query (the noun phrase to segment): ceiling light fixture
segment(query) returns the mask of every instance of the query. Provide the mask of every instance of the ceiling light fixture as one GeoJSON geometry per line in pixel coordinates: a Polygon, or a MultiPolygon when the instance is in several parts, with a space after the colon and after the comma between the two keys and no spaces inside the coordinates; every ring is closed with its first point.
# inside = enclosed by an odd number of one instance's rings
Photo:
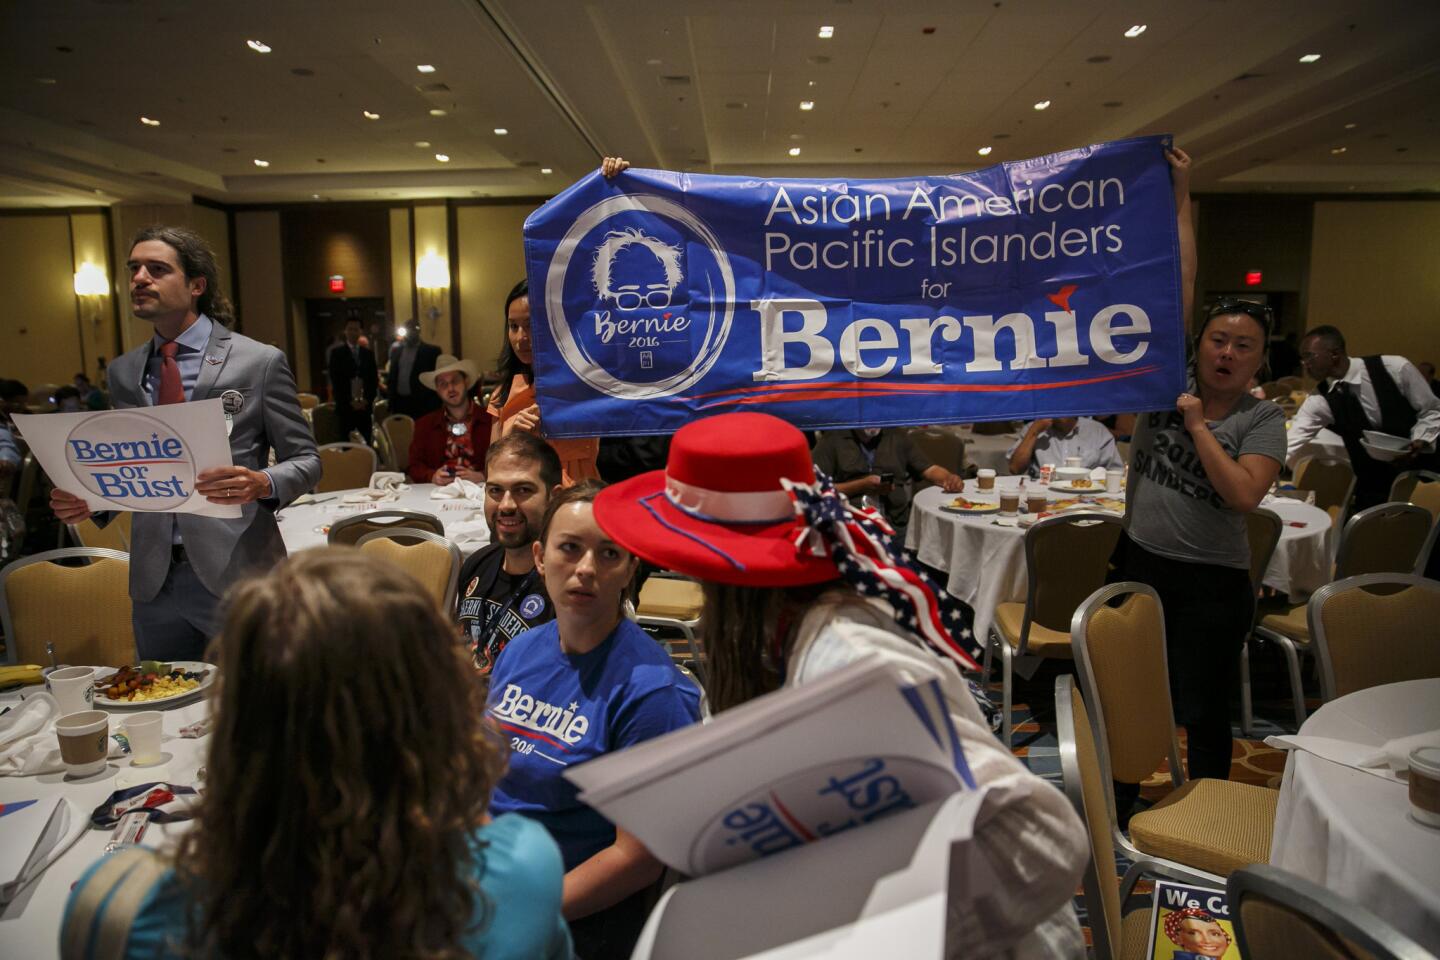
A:
{"type": "Polygon", "coordinates": [[[1304,63],[1313,63],[1321,59],[1322,54],[1314,53],[1302,55],[1299,59],[1299,62],[1304,63]]]}
{"type": "Polygon", "coordinates": [[[258,53],[265,54],[272,52],[272,48],[260,40],[250,39],[245,42],[250,49],[258,53]]]}
{"type": "Polygon", "coordinates": [[[1036,111],[1042,111],[1048,108],[1051,104],[1051,100],[1043,100],[1035,103],[1033,106],[1036,111]]]}
{"type": "Polygon", "coordinates": [[[254,165],[258,167],[264,168],[270,166],[270,161],[257,158],[253,160],[254,165]]]}
{"type": "Polygon", "coordinates": [[[829,39],[833,37],[834,33],[834,26],[825,25],[820,27],[818,33],[818,37],[821,39],[829,39]]]}
{"type": "Polygon", "coordinates": [[[444,163],[450,162],[450,157],[446,154],[440,153],[436,153],[434,156],[437,161],[444,163]]]}
{"type": "Polygon", "coordinates": [[[788,151],[789,156],[794,157],[799,156],[801,152],[801,147],[791,147],[788,151]]]}
{"type": "Polygon", "coordinates": [[[1126,38],[1137,38],[1147,30],[1147,24],[1134,24],[1123,33],[1126,38]]]}
{"type": "Polygon", "coordinates": [[[493,129],[493,133],[498,136],[503,136],[508,135],[509,132],[507,128],[501,127],[497,127],[493,129]]]}
{"type": "Polygon", "coordinates": [[[422,140],[414,142],[414,146],[418,148],[428,148],[431,146],[431,142],[427,140],[422,140]]]}
{"type": "Polygon", "coordinates": [[[1331,148],[1330,153],[1337,156],[1345,153],[1349,148],[1343,146],[1339,147],[1331,148]]]}
{"type": "Polygon", "coordinates": [[[987,145],[978,149],[977,153],[981,156],[987,156],[991,154],[994,147],[987,145]]]}
{"type": "Polygon", "coordinates": [[[362,110],[363,116],[368,120],[376,120],[380,119],[380,114],[367,110],[362,110]]]}
{"type": "Polygon", "coordinates": [[[447,111],[440,108],[433,108],[428,111],[430,116],[435,117],[442,117],[447,115],[447,111]]]}
{"type": "Polygon", "coordinates": [[[814,101],[806,100],[800,102],[799,107],[801,111],[811,111],[814,107],[814,101]]]}
{"type": "Polygon", "coordinates": [[[436,69],[432,64],[420,64],[416,66],[418,72],[426,74],[434,73],[436,69]]]}
{"type": "Polygon", "coordinates": [[[540,171],[542,175],[549,175],[553,174],[553,169],[548,167],[541,167],[540,171]]]}
{"type": "Polygon", "coordinates": [[[1344,129],[1351,130],[1349,129],[1354,129],[1359,125],[1354,122],[1344,124],[1344,129]]]}
{"type": "Polygon", "coordinates": [[[147,126],[156,127],[161,125],[161,121],[144,116],[139,117],[141,123],[147,126]]]}

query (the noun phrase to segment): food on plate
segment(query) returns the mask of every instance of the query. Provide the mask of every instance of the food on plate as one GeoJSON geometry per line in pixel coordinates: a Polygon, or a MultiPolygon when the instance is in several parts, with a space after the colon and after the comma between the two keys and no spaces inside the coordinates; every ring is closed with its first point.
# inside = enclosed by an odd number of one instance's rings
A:
{"type": "Polygon", "coordinates": [[[44,679],[41,666],[31,664],[27,665],[8,665],[0,666],[0,688],[22,685],[42,683],[44,679]]]}
{"type": "Polygon", "coordinates": [[[166,699],[197,689],[209,671],[188,671],[155,661],[143,661],[139,665],[122,667],[115,673],[103,679],[97,686],[98,692],[109,701],[142,702],[166,699]]]}
{"type": "Polygon", "coordinates": [[[1074,478],[1068,481],[1069,485],[1072,489],[1088,489],[1096,485],[1092,479],[1088,478],[1074,478]]]}
{"type": "Polygon", "coordinates": [[[972,511],[999,511],[999,504],[995,502],[990,502],[972,501],[962,497],[957,497],[951,502],[950,506],[956,509],[972,511]]]}

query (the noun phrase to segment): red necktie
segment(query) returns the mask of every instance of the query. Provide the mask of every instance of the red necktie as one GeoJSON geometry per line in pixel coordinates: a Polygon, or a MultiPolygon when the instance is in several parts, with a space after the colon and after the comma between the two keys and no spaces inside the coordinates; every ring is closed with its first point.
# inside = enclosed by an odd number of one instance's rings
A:
{"type": "Polygon", "coordinates": [[[186,400],[179,368],[175,357],[180,345],[173,340],[162,344],[160,348],[162,359],[159,394],[159,404],[182,403],[186,400]]]}

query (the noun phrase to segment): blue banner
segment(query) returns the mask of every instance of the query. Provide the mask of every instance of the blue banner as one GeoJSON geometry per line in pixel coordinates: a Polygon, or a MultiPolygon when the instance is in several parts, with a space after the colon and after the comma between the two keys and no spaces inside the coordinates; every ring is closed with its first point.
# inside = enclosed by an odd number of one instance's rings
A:
{"type": "Polygon", "coordinates": [[[1142,411],[1171,407],[1184,387],[1184,342],[1175,208],[1163,137],[1144,137],[1097,145],[952,176],[886,180],[764,180],[634,169],[608,181],[597,172],[573,185],[527,218],[524,231],[538,400],[546,435],[557,437],[667,433],[698,417],[739,410],[764,411],[806,428],[923,424],[1142,411]]]}

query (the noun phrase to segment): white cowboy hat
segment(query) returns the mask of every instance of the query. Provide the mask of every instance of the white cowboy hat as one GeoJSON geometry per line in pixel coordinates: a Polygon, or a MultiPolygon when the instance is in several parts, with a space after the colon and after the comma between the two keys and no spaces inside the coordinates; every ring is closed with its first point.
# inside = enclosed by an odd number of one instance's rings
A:
{"type": "Polygon", "coordinates": [[[443,354],[438,357],[436,366],[434,370],[420,373],[418,378],[423,386],[436,391],[435,380],[439,375],[450,372],[459,371],[465,374],[467,386],[475,382],[479,375],[478,369],[473,361],[460,359],[452,355],[443,354]]]}

